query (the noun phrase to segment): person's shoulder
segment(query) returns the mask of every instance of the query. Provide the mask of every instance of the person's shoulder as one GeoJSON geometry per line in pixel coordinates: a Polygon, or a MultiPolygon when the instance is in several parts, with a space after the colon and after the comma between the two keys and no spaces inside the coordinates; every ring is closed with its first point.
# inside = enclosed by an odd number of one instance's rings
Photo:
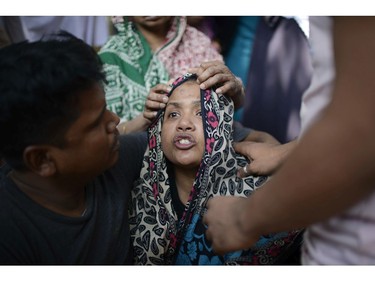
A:
{"type": "Polygon", "coordinates": [[[143,155],[147,147],[148,137],[147,138],[147,133],[145,130],[144,132],[130,133],[125,135],[121,135],[120,138],[120,159],[126,159],[126,161],[129,161],[129,159],[133,159],[130,161],[135,161],[135,162],[139,159],[143,158],[143,155]]]}
{"type": "Polygon", "coordinates": [[[147,146],[147,132],[141,132],[139,133],[132,133],[120,136],[120,143],[119,158],[116,164],[111,168],[107,172],[128,182],[133,182],[139,175],[141,168],[143,159],[147,146]]]}
{"type": "Polygon", "coordinates": [[[7,176],[7,175],[11,169],[8,165],[4,165],[0,170],[0,224],[3,225],[4,221],[8,221],[11,217],[12,216],[10,215],[15,213],[10,211],[14,207],[12,197],[15,195],[10,192],[13,187],[11,181],[7,176]]]}
{"type": "Polygon", "coordinates": [[[125,43],[125,38],[119,34],[114,34],[109,38],[103,46],[99,49],[98,54],[101,59],[105,58],[109,56],[118,55],[126,56],[125,47],[124,49],[125,43]]]}
{"type": "Polygon", "coordinates": [[[0,192],[3,189],[6,183],[5,182],[6,177],[11,170],[11,168],[8,164],[4,163],[0,166],[0,192]]]}
{"type": "Polygon", "coordinates": [[[184,40],[190,42],[194,42],[191,44],[197,48],[191,48],[190,51],[194,53],[197,57],[201,57],[202,56],[206,57],[205,60],[219,60],[223,61],[223,57],[222,56],[219,52],[214,46],[209,36],[204,33],[196,28],[188,25],[186,28],[184,35],[184,40]]]}
{"type": "Polygon", "coordinates": [[[194,27],[187,24],[185,32],[185,36],[188,36],[194,39],[197,39],[209,42],[211,42],[211,40],[206,34],[194,27]]]}
{"type": "Polygon", "coordinates": [[[143,145],[147,143],[147,133],[146,131],[142,131],[142,132],[131,133],[123,135],[120,136],[120,142],[122,145],[125,144],[139,143],[139,144],[143,145]]]}

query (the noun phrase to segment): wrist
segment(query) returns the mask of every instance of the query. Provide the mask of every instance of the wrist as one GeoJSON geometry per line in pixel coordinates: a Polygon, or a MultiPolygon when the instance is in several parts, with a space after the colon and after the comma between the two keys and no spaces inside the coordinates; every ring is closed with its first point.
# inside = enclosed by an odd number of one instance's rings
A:
{"type": "Polygon", "coordinates": [[[151,119],[144,117],[142,114],[142,122],[141,120],[142,126],[142,130],[147,130],[148,127],[152,124],[152,120],[149,120],[151,119]]]}
{"type": "Polygon", "coordinates": [[[119,132],[121,135],[126,134],[126,123],[128,122],[122,122],[123,123],[119,123],[117,126],[117,128],[119,132]]]}
{"type": "MultiPolygon", "coordinates": [[[[263,234],[259,232],[259,231],[257,227],[254,223],[256,215],[253,211],[254,210],[253,203],[251,198],[243,198],[237,205],[237,223],[240,231],[243,237],[247,237],[246,238],[249,242],[252,241],[257,241],[260,236],[263,234]],[[249,218],[249,214],[254,214],[250,220],[249,218]]],[[[256,193],[253,193],[250,197],[254,195],[256,193]]]]}
{"type": "Polygon", "coordinates": [[[236,90],[233,97],[233,100],[235,104],[235,107],[236,109],[241,107],[242,106],[244,102],[245,94],[242,79],[236,76],[235,78],[236,82],[236,90]]]}
{"type": "Polygon", "coordinates": [[[281,146],[281,151],[282,149],[281,155],[283,163],[286,159],[294,149],[295,148],[297,144],[297,140],[294,140],[282,145],[281,146]]]}

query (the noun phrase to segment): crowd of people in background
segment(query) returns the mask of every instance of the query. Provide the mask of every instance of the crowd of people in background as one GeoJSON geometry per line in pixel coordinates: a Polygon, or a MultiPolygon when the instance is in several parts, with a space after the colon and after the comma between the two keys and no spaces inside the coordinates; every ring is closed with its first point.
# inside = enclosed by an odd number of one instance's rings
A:
{"type": "MultiPolygon", "coordinates": [[[[151,89],[158,84],[165,84],[186,72],[189,68],[194,67],[205,61],[221,60],[243,82],[246,98],[242,107],[236,108],[235,119],[248,127],[269,133],[282,143],[295,139],[299,134],[301,125],[299,115],[302,94],[310,83],[312,70],[310,54],[307,37],[309,30],[307,17],[255,16],[198,16],[176,17],[148,17],[62,16],[1,16],[0,21],[0,44],[3,46],[25,40],[35,41],[50,33],[65,30],[83,40],[98,51],[104,63],[109,82],[106,86],[107,101],[112,111],[119,115],[128,133],[146,128],[150,123],[141,119],[145,100],[151,89]]],[[[164,92],[165,88],[160,86],[156,92],[164,92]]]]}

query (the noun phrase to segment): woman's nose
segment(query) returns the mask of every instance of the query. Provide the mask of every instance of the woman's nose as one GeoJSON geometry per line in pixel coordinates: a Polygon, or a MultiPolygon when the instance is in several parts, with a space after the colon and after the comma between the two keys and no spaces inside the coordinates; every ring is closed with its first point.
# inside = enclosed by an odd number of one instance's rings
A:
{"type": "Polygon", "coordinates": [[[179,121],[178,128],[179,130],[186,131],[193,130],[194,126],[193,122],[192,122],[191,118],[187,117],[181,117],[179,121]]]}

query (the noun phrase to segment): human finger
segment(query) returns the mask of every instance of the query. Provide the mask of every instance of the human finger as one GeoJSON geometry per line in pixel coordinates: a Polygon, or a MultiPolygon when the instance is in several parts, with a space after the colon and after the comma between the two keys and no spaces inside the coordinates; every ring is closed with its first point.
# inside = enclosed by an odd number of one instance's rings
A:
{"type": "Polygon", "coordinates": [[[219,93],[224,93],[232,89],[233,88],[233,84],[230,80],[229,76],[225,74],[218,73],[216,74],[211,76],[204,81],[200,83],[200,88],[204,90],[210,88],[214,87],[216,92],[219,93]]]}
{"type": "Polygon", "coordinates": [[[161,84],[158,84],[152,88],[150,89],[150,93],[154,93],[165,94],[169,93],[171,90],[171,86],[169,84],[165,84],[159,83],[161,84]]]}
{"type": "MultiPolygon", "coordinates": [[[[162,103],[166,104],[168,102],[168,98],[167,94],[171,91],[171,87],[169,85],[163,84],[159,84],[152,88],[151,89],[149,94],[147,97],[146,101],[148,101],[162,103]]],[[[155,107],[151,105],[149,105],[152,107],[155,107]]]]}
{"type": "Polygon", "coordinates": [[[187,71],[188,73],[192,73],[197,75],[198,76],[205,70],[199,67],[191,67],[193,68],[189,68],[187,71]]]}
{"type": "Polygon", "coordinates": [[[208,68],[209,68],[216,65],[223,65],[225,64],[221,61],[205,61],[207,62],[203,62],[198,66],[189,67],[188,72],[193,73],[202,72],[208,68]]]}
{"type": "Polygon", "coordinates": [[[144,118],[145,118],[151,121],[152,122],[160,109],[165,107],[165,103],[157,101],[147,100],[146,99],[145,106],[143,113],[144,118]]]}
{"type": "Polygon", "coordinates": [[[206,61],[201,63],[200,66],[201,68],[206,69],[213,66],[224,65],[225,67],[225,64],[221,61],[217,60],[213,60],[215,61],[206,61]]]}
{"type": "Polygon", "coordinates": [[[167,101],[168,103],[168,98],[166,94],[170,90],[170,86],[169,86],[165,84],[158,84],[150,90],[150,92],[146,99],[143,114],[144,118],[145,118],[151,121],[155,118],[159,109],[165,108],[167,101]]]}
{"type": "Polygon", "coordinates": [[[144,111],[153,111],[161,109],[166,107],[166,102],[162,101],[162,100],[160,101],[146,100],[145,105],[144,111]]]}
{"type": "Polygon", "coordinates": [[[226,78],[227,73],[223,72],[222,68],[220,66],[214,65],[204,70],[197,78],[197,82],[200,84],[201,88],[205,89],[210,87],[221,81],[226,78]]]}
{"type": "Polygon", "coordinates": [[[237,176],[239,176],[241,178],[247,177],[251,175],[252,175],[252,173],[250,169],[250,165],[252,163],[248,163],[250,164],[246,164],[244,167],[239,168],[237,172],[237,176]]]}
{"type": "Polygon", "coordinates": [[[250,141],[243,141],[241,142],[234,142],[233,145],[234,150],[238,153],[243,155],[247,156],[248,152],[248,151],[254,143],[250,141]]]}
{"type": "Polygon", "coordinates": [[[169,98],[168,97],[166,92],[162,91],[156,92],[158,91],[150,91],[149,95],[147,97],[146,101],[150,101],[163,103],[167,103],[169,98]]]}
{"type": "Polygon", "coordinates": [[[205,63],[206,62],[202,63],[198,66],[190,67],[187,71],[187,72],[196,74],[198,77],[209,67],[215,64],[215,62],[207,62],[205,63]]]}
{"type": "Polygon", "coordinates": [[[149,110],[145,110],[143,113],[143,117],[146,119],[148,119],[151,123],[154,120],[157,115],[158,111],[157,110],[153,111],[149,110]]]}
{"type": "Polygon", "coordinates": [[[231,96],[237,93],[238,87],[238,85],[235,79],[231,79],[233,78],[227,76],[226,79],[222,79],[221,78],[222,82],[218,82],[215,84],[216,88],[215,92],[222,94],[228,94],[228,96],[231,96]]]}

